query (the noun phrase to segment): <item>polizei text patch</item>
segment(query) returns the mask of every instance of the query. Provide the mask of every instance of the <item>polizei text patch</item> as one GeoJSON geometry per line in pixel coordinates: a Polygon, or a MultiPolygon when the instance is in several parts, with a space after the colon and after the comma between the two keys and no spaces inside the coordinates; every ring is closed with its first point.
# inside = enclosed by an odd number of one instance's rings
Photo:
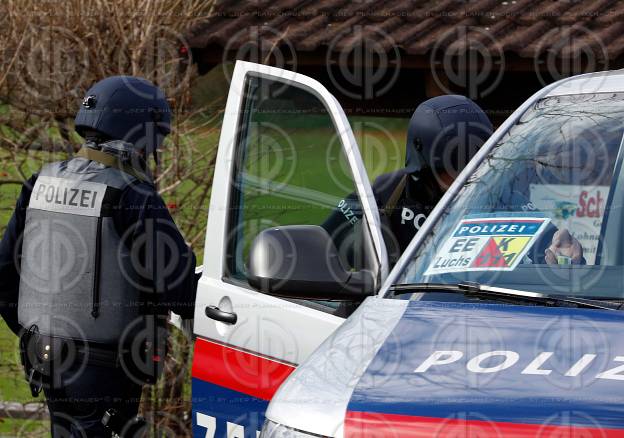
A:
{"type": "Polygon", "coordinates": [[[101,208],[107,186],[104,184],[87,181],[72,180],[47,176],[38,177],[32,192],[28,208],[57,212],[89,216],[100,216],[101,208]]]}
{"type": "Polygon", "coordinates": [[[543,231],[549,222],[549,218],[529,217],[490,217],[486,218],[465,218],[460,221],[451,235],[437,252],[424,275],[433,275],[452,272],[490,270],[513,270],[517,266],[538,237],[543,231]]]}

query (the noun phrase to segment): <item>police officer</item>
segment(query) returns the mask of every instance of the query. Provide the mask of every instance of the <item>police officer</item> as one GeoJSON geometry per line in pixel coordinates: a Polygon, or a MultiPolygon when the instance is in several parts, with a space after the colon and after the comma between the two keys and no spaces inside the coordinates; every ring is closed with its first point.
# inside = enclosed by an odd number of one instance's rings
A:
{"type": "MultiPolygon", "coordinates": [[[[492,133],[492,125],[488,117],[479,106],[467,97],[456,95],[446,95],[432,98],[420,104],[413,113],[409,123],[406,146],[406,163],[405,168],[376,177],[372,188],[381,216],[385,239],[391,263],[395,262],[407,246],[446,190],[458,174],[492,133]]],[[[323,226],[333,238],[340,251],[345,252],[341,245],[347,233],[348,227],[344,207],[334,212],[325,222],[323,226]]],[[[350,208],[361,215],[361,209],[354,194],[344,200],[343,204],[349,204],[350,208]]]]}
{"type": "Polygon", "coordinates": [[[22,361],[34,396],[43,388],[50,412],[53,436],[111,436],[113,430],[121,436],[135,436],[141,428],[141,421],[136,418],[143,384],[154,382],[162,368],[165,352],[165,323],[169,309],[185,318],[192,318],[195,288],[195,256],[183,240],[153,182],[146,162],[170,132],[171,113],[163,92],[147,80],[126,76],[116,76],[99,81],[87,93],[75,119],[76,131],[87,140],[73,159],[46,165],[24,184],[0,246],[0,312],[13,331],[20,334],[22,361]]]}
{"type": "MultiPolygon", "coordinates": [[[[432,98],[420,104],[414,112],[409,122],[406,146],[406,165],[402,169],[381,175],[374,181],[372,189],[380,212],[384,236],[391,265],[395,263],[401,255],[449,186],[490,136],[493,130],[490,120],[479,106],[469,98],[457,95],[446,95],[432,98]]],[[[551,223],[529,253],[531,263],[559,264],[559,258],[574,264],[585,264],[582,247],[567,229],[558,229],[551,223]]],[[[328,231],[345,260],[353,266],[354,250],[348,238],[351,223],[345,212],[361,218],[361,209],[356,195],[352,194],[341,201],[335,212],[324,222],[323,227],[328,231]]],[[[529,211],[533,209],[527,194],[512,193],[518,200],[507,205],[517,204],[529,211]]]]}

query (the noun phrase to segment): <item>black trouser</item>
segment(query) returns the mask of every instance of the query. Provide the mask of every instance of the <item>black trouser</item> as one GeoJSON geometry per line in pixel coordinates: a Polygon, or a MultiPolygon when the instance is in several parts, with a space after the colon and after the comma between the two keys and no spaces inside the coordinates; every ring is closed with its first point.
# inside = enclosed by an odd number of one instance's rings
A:
{"type": "Polygon", "coordinates": [[[71,369],[63,373],[63,380],[67,383],[61,388],[44,388],[50,414],[52,438],[79,437],[111,437],[111,432],[104,427],[101,422],[103,416],[107,410],[112,408],[117,410],[121,417],[130,419],[136,416],[139,408],[142,387],[131,380],[126,374],[122,368],[114,368],[89,365],[82,370],[71,369]]]}

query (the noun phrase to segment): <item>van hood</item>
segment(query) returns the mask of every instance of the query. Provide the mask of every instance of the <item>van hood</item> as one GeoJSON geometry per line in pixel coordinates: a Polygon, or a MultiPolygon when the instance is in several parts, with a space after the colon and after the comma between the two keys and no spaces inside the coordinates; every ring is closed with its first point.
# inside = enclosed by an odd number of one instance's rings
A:
{"type": "MultiPolygon", "coordinates": [[[[379,326],[359,323],[360,331],[339,329],[328,341],[349,337],[352,341],[340,340],[343,345],[351,345],[362,339],[378,339],[365,330],[382,330],[384,339],[359,348],[369,352],[353,359],[366,361],[359,368],[353,367],[354,372],[342,387],[325,379],[310,380],[311,375],[329,376],[333,371],[321,368],[332,360],[325,342],[312,357],[316,370],[310,370],[306,362],[283,386],[285,396],[292,395],[294,386],[314,385],[318,403],[322,403],[323,394],[334,394],[325,407],[341,418],[341,422],[334,421],[332,433],[310,424],[297,424],[296,416],[286,425],[310,432],[335,436],[499,436],[569,436],[624,436],[624,313],[604,310],[506,305],[401,301],[401,312],[397,312],[396,300],[374,299],[355,316],[356,320],[377,320],[374,315],[383,312],[392,316],[379,326]],[[393,312],[383,309],[388,305],[392,306],[393,312]]],[[[298,413],[306,412],[305,402],[297,404],[298,413]]],[[[267,417],[275,421],[271,414],[280,412],[270,408],[267,417]]],[[[278,404],[282,394],[281,388],[273,402],[278,404]]]]}

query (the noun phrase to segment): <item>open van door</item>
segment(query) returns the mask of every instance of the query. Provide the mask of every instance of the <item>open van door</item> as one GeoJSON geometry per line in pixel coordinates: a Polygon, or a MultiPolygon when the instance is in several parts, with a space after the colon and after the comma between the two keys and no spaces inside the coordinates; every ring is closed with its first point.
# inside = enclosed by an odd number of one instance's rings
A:
{"type": "Polygon", "coordinates": [[[225,111],[216,161],[206,236],[203,271],[198,287],[194,323],[195,342],[192,374],[193,436],[255,437],[264,420],[264,412],[270,399],[284,379],[324,340],[343,322],[350,308],[337,302],[307,299],[284,299],[264,293],[251,286],[248,280],[249,254],[253,241],[263,230],[292,225],[323,226],[332,215],[344,215],[349,226],[340,232],[339,255],[351,273],[363,268],[374,274],[376,288],[387,276],[388,262],[375,201],[359,150],[344,112],[335,98],[317,81],[296,73],[272,67],[239,61],[235,66],[225,111]]]}

